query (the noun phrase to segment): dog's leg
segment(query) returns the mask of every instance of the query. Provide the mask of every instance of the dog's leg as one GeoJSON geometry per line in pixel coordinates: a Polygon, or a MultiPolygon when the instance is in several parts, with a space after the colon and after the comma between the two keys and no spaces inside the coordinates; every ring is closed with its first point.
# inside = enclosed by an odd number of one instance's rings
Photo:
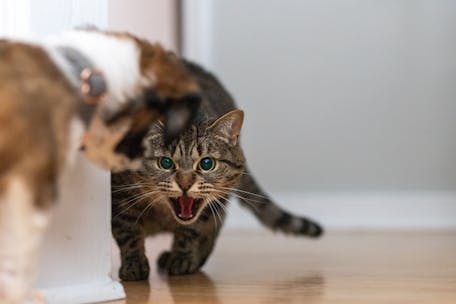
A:
{"type": "Polygon", "coordinates": [[[5,191],[0,197],[0,303],[15,304],[19,304],[24,303],[25,299],[30,296],[30,288],[35,276],[35,262],[37,258],[39,244],[46,226],[49,220],[48,212],[38,209],[34,203],[33,199],[34,195],[28,188],[23,179],[17,178],[12,178],[8,183],[5,191]]]}

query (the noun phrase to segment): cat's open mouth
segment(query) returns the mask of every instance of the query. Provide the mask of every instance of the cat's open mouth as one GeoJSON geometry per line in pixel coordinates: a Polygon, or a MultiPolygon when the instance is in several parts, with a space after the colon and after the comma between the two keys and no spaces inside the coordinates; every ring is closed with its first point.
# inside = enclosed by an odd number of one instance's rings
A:
{"type": "Polygon", "coordinates": [[[171,198],[172,206],[175,213],[178,218],[184,221],[186,221],[190,220],[197,214],[199,209],[203,202],[203,200],[201,199],[192,198],[192,197],[185,195],[184,195],[177,198],[171,198]]]}

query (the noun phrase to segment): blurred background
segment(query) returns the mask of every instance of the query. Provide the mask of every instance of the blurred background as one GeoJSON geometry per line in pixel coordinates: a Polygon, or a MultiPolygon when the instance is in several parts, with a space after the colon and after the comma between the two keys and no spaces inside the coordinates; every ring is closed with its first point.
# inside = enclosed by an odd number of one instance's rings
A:
{"type": "MultiPolygon", "coordinates": [[[[347,229],[368,228],[456,228],[456,101],[456,2],[449,0],[435,1],[427,0],[354,0],[300,1],[255,0],[251,1],[234,0],[200,1],[183,1],[182,47],[184,55],[201,63],[217,74],[247,114],[242,141],[252,170],[266,189],[282,204],[289,209],[315,217],[330,227],[347,229]]],[[[236,210],[236,217],[231,217],[233,226],[250,226],[251,221],[236,210]]]]}
{"type": "MultiPolygon", "coordinates": [[[[252,170],[263,186],[284,206],[293,211],[309,215],[336,229],[379,228],[456,228],[456,103],[453,99],[456,95],[456,2],[451,0],[327,0],[323,1],[311,0],[216,0],[131,0],[59,1],[1,0],[0,5],[0,33],[44,35],[83,24],[94,24],[104,28],[126,30],[160,43],[205,67],[216,74],[246,113],[242,142],[252,170]]],[[[229,227],[255,227],[255,220],[234,207],[229,227]]]]}

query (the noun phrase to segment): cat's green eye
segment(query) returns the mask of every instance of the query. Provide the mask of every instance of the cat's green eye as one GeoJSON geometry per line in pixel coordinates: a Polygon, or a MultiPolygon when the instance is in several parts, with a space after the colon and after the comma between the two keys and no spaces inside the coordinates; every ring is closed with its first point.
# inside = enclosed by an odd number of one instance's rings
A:
{"type": "Polygon", "coordinates": [[[204,171],[209,171],[214,169],[215,167],[215,161],[213,158],[209,157],[204,157],[206,158],[201,159],[199,163],[199,168],[204,171]]]}
{"type": "Polygon", "coordinates": [[[172,169],[174,167],[174,163],[172,159],[168,157],[160,157],[158,161],[158,165],[161,169],[168,170],[172,169]]]}

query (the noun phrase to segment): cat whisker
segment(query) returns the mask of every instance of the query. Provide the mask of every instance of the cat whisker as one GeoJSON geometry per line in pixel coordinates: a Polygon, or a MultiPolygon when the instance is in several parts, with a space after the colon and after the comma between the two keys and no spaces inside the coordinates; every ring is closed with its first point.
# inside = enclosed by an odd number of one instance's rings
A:
{"type": "Polygon", "coordinates": [[[116,188],[121,188],[130,186],[145,185],[149,185],[151,184],[149,180],[149,182],[144,181],[146,182],[138,182],[127,184],[118,185],[114,185],[111,187],[118,189],[116,188]]]}
{"type": "Polygon", "coordinates": [[[138,189],[142,188],[144,186],[139,185],[137,186],[130,186],[122,188],[119,188],[115,190],[112,190],[111,193],[126,192],[131,190],[138,189]]]}
{"type": "Polygon", "coordinates": [[[228,210],[226,206],[216,198],[214,198],[214,199],[217,204],[218,205],[220,206],[225,214],[228,214],[228,210]]]}
{"type": "Polygon", "coordinates": [[[123,206],[127,206],[136,201],[140,197],[144,195],[144,193],[141,193],[137,194],[133,196],[132,196],[127,200],[121,202],[120,204],[123,208],[123,206]]]}
{"type": "Polygon", "coordinates": [[[257,206],[251,202],[250,202],[244,198],[238,198],[244,201],[243,202],[250,206],[257,212],[259,212],[259,210],[257,206]]]}
{"type": "Polygon", "coordinates": [[[144,213],[154,205],[155,202],[156,204],[156,200],[152,200],[143,210],[139,215],[135,222],[136,225],[144,213]]]}
{"type": "Polygon", "coordinates": [[[241,193],[250,195],[255,196],[260,198],[269,199],[269,198],[263,195],[261,195],[247,191],[235,188],[221,187],[219,188],[235,192],[239,192],[241,193]]]}
{"type": "MultiPolygon", "coordinates": [[[[216,212],[216,213],[218,216],[220,223],[221,226],[223,223],[223,217],[220,213],[220,210],[218,209],[216,204],[214,204],[214,209],[216,212]]],[[[212,202],[213,204],[213,201],[212,202]]]]}
{"type": "Polygon", "coordinates": [[[229,212],[228,208],[218,199],[223,199],[228,202],[229,202],[225,197],[221,196],[212,196],[212,198],[223,211],[225,215],[229,213],[229,212]]]}
{"type": "Polygon", "coordinates": [[[235,193],[231,193],[231,195],[233,195],[235,197],[244,201],[248,201],[252,203],[259,204],[265,204],[265,202],[258,200],[253,199],[245,197],[245,196],[235,193]]]}
{"type": "Polygon", "coordinates": [[[118,186],[114,186],[111,188],[116,189],[111,192],[116,192],[121,191],[127,189],[133,189],[140,188],[146,186],[150,186],[153,184],[147,183],[137,183],[135,184],[127,184],[118,186]]]}
{"type": "Polygon", "coordinates": [[[115,215],[114,218],[116,218],[120,215],[126,212],[133,207],[147,198],[152,194],[159,192],[157,191],[150,191],[152,192],[141,193],[140,195],[136,195],[134,198],[129,200],[123,204],[123,206],[128,205],[130,205],[115,215]]]}
{"type": "Polygon", "coordinates": [[[217,227],[218,227],[217,220],[216,211],[215,213],[213,205],[211,201],[208,201],[208,206],[209,206],[212,213],[213,214],[214,222],[216,226],[217,227]]]}
{"type": "MultiPolygon", "coordinates": [[[[214,204],[213,206],[216,214],[217,214],[218,217],[220,221],[221,226],[223,222],[223,221],[222,217],[219,212],[218,208],[215,207],[218,206],[214,204]]],[[[212,195],[209,202],[209,204],[211,204],[212,205],[214,197],[212,195]]]]}
{"type": "Polygon", "coordinates": [[[118,213],[114,216],[116,217],[126,212],[130,209],[137,205],[147,198],[147,196],[141,196],[134,200],[132,200],[125,204],[122,204],[121,206],[123,209],[118,213]]]}
{"type": "Polygon", "coordinates": [[[224,210],[226,214],[229,214],[230,210],[227,206],[227,205],[222,202],[218,201],[221,200],[222,200],[227,203],[231,203],[230,202],[229,198],[226,197],[222,195],[223,196],[216,196],[217,201],[221,204],[220,205],[224,210]]]}
{"type": "MultiPolygon", "coordinates": [[[[237,198],[242,200],[248,203],[250,203],[249,202],[253,204],[253,203],[260,204],[264,204],[266,203],[262,201],[249,198],[246,197],[238,193],[232,192],[230,194],[237,198]]],[[[214,189],[213,191],[216,192],[225,193],[224,191],[214,189]]],[[[251,206],[253,206],[252,204],[251,206]]]]}
{"type": "Polygon", "coordinates": [[[212,207],[212,205],[210,201],[207,201],[207,205],[208,205],[211,211],[214,221],[216,229],[218,228],[217,219],[215,215],[214,211],[212,207]]]}
{"type": "Polygon", "coordinates": [[[148,195],[157,193],[160,191],[153,190],[152,191],[142,192],[140,192],[134,195],[130,196],[129,200],[122,202],[123,205],[126,205],[130,203],[143,196],[148,196],[148,195]]]}
{"type": "Polygon", "coordinates": [[[241,171],[243,172],[238,173],[242,175],[252,176],[252,174],[250,174],[250,173],[246,171],[241,171]]]}
{"type": "MultiPolygon", "coordinates": [[[[227,203],[230,203],[230,200],[228,198],[221,196],[217,198],[220,199],[227,203]]],[[[229,211],[229,210],[225,204],[224,205],[224,206],[227,212],[229,211]]]]}
{"type": "Polygon", "coordinates": [[[142,197],[142,198],[137,200],[132,204],[119,212],[115,215],[114,215],[113,219],[115,219],[119,216],[123,214],[128,211],[128,210],[136,205],[148,197],[142,197]]]}
{"type": "MultiPolygon", "coordinates": [[[[231,193],[231,195],[232,195],[238,199],[241,200],[250,206],[257,212],[259,212],[258,206],[257,205],[259,204],[264,204],[264,202],[250,199],[247,198],[235,193],[231,193]],[[256,205],[254,204],[258,204],[256,205]]],[[[227,198],[226,200],[228,201],[227,198]]]]}

